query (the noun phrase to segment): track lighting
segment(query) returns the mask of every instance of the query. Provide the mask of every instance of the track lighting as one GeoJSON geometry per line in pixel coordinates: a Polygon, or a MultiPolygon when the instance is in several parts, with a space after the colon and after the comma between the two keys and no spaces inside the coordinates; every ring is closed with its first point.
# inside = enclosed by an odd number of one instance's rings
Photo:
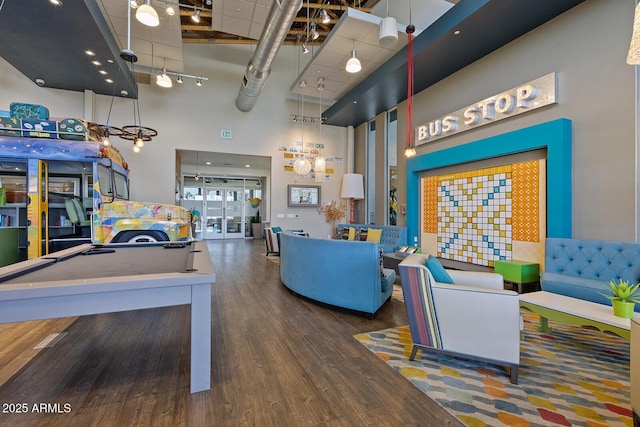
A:
{"type": "Polygon", "coordinates": [[[154,27],[159,25],[159,18],[157,13],[151,5],[151,0],[146,0],[146,3],[138,7],[136,13],[136,19],[144,25],[154,27]]]}
{"type": "Polygon", "coordinates": [[[302,49],[302,53],[305,54],[309,53],[309,50],[306,44],[306,42],[303,42],[302,49]]]}
{"type": "Polygon", "coordinates": [[[200,87],[201,85],[202,87],[202,79],[198,77],[196,82],[196,86],[200,87]]]}
{"type": "Polygon", "coordinates": [[[136,0],[132,0],[128,3],[130,3],[130,7],[134,9],[138,8],[138,2],[136,0]]]}
{"type": "Polygon", "coordinates": [[[160,72],[157,76],[156,84],[159,86],[166,88],[171,88],[172,86],[172,81],[166,73],[166,67],[161,74],[160,72]]]}
{"type": "Polygon", "coordinates": [[[181,83],[183,83],[183,79],[182,75],[178,75],[177,78],[177,83],[183,84],[181,83]]]}
{"type": "Polygon", "coordinates": [[[174,7],[170,4],[168,2],[165,11],[165,13],[170,16],[174,16],[176,12],[175,11],[174,7]]]}
{"type": "Polygon", "coordinates": [[[352,53],[351,58],[347,61],[346,65],[345,70],[350,73],[356,73],[360,71],[361,71],[361,64],[359,60],[356,55],[356,52],[355,47],[352,51],[352,53]]]}
{"type": "Polygon", "coordinates": [[[195,23],[199,23],[200,21],[200,10],[195,10],[194,14],[191,17],[192,21],[195,23]]]}
{"type": "Polygon", "coordinates": [[[330,22],[330,18],[326,10],[324,9],[321,10],[321,15],[322,21],[320,21],[324,24],[328,24],[330,22]]]}
{"type": "Polygon", "coordinates": [[[312,22],[311,25],[311,36],[312,40],[316,40],[319,38],[319,34],[317,30],[317,24],[314,22],[312,22]]]}

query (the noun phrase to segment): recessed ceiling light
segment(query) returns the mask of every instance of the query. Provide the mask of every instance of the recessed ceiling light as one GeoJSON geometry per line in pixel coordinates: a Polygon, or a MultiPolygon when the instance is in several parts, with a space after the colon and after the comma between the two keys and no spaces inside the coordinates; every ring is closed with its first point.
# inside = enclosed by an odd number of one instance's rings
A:
{"type": "Polygon", "coordinates": [[[96,55],[95,52],[94,52],[91,50],[85,50],[85,54],[87,54],[89,56],[94,56],[96,55]]]}
{"type": "Polygon", "coordinates": [[[245,165],[246,168],[250,168],[251,166],[248,164],[245,165]]]}
{"type": "Polygon", "coordinates": [[[97,66],[101,66],[102,65],[100,61],[96,60],[91,61],[92,64],[97,66]]]}
{"type": "Polygon", "coordinates": [[[61,6],[62,4],[62,0],[50,0],[50,4],[51,3],[56,6],[61,6]]]}
{"type": "Polygon", "coordinates": [[[107,62],[111,64],[115,63],[114,62],[114,60],[112,59],[108,59],[107,62]]]}
{"type": "Polygon", "coordinates": [[[455,36],[456,35],[458,35],[462,32],[459,30],[458,30],[454,31],[455,36]]]}
{"type": "Polygon", "coordinates": [[[206,165],[211,165],[211,163],[212,162],[208,161],[207,160],[206,165]]]}
{"type": "Polygon", "coordinates": [[[108,83],[113,83],[113,80],[109,78],[107,78],[104,80],[108,83]]]}
{"type": "Polygon", "coordinates": [[[353,103],[356,104],[359,102],[356,100],[354,100],[353,103]]]}
{"type": "Polygon", "coordinates": [[[109,74],[106,72],[108,71],[103,70],[99,70],[99,73],[103,75],[109,74]]]}

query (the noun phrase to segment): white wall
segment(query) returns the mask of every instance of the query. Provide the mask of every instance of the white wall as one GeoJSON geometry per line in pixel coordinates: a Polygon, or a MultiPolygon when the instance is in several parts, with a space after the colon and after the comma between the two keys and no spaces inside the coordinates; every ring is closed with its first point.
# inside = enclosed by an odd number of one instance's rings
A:
{"type": "MultiPolygon", "coordinates": [[[[130,150],[131,142],[112,138],[115,146],[121,150],[131,167],[131,198],[139,200],[169,203],[175,203],[176,149],[272,156],[270,211],[265,218],[270,218],[272,224],[288,228],[303,228],[315,236],[328,236],[331,227],[314,208],[287,208],[286,184],[297,183],[313,184],[312,179],[302,179],[293,173],[284,171],[285,159],[277,149],[281,145],[290,146],[300,138],[300,125],[293,122],[288,115],[298,113],[299,103],[289,93],[289,87],[297,76],[298,51],[294,46],[283,46],[276,57],[271,74],[253,110],[247,113],[240,112],[234,105],[246,67],[254,47],[239,45],[206,45],[186,44],[184,48],[185,73],[210,78],[197,88],[194,81],[187,79],[181,86],[174,82],[173,89],[164,89],[152,84],[139,86],[139,104],[142,124],[158,130],[158,136],[145,145],[141,153],[135,156],[130,150]],[[276,213],[291,213],[299,215],[299,219],[276,219],[276,213]],[[220,134],[221,129],[232,130],[233,140],[222,140],[220,134]]],[[[49,108],[52,117],[82,117],[84,112],[84,93],[39,88],[5,61],[0,58],[0,109],[8,109],[10,102],[15,101],[43,104],[49,108]]],[[[325,156],[346,157],[347,132],[345,128],[323,125],[322,136],[325,156]]],[[[133,101],[116,97],[108,124],[119,126],[133,123],[133,101]]],[[[322,201],[339,200],[341,179],[345,171],[345,163],[329,163],[335,172],[331,179],[322,184],[322,201]]],[[[96,95],[93,120],[104,123],[107,119],[111,97],[96,95]]],[[[318,124],[305,127],[304,136],[305,142],[318,142],[318,124]]],[[[305,104],[305,115],[318,115],[318,104],[305,104]]]]}
{"type": "MultiPolygon", "coordinates": [[[[572,193],[573,215],[573,237],[630,241],[636,240],[636,190],[635,92],[634,67],[625,63],[631,35],[634,7],[634,1],[588,0],[574,8],[418,94],[414,97],[414,125],[417,126],[554,71],[558,73],[559,104],[416,147],[419,155],[436,151],[559,118],[567,118],[573,121],[573,188],[572,193]]],[[[399,141],[405,141],[406,102],[399,106],[399,141]]],[[[400,180],[405,181],[405,162],[400,160],[400,180]]],[[[405,203],[404,186],[397,203],[405,203]]]]}

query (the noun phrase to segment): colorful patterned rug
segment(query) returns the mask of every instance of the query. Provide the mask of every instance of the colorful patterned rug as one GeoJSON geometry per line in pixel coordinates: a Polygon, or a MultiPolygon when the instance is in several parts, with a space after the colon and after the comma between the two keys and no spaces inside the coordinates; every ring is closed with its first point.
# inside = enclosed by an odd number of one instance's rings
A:
{"type": "Polygon", "coordinates": [[[357,334],[355,338],[438,403],[468,426],[632,426],[629,384],[629,343],[622,338],[585,327],[563,325],[549,321],[554,331],[550,334],[537,332],[538,316],[523,308],[522,312],[525,323],[525,340],[521,344],[521,365],[518,385],[511,384],[504,368],[479,362],[419,351],[415,361],[408,360],[413,344],[408,326],[397,327],[375,332],[357,334]]]}
{"type": "Polygon", "coordinates": [[[396,300],[400,302],[404,303],[404,299],[401,285],[395,284],[393,286],[392,299],[396,300]]]}

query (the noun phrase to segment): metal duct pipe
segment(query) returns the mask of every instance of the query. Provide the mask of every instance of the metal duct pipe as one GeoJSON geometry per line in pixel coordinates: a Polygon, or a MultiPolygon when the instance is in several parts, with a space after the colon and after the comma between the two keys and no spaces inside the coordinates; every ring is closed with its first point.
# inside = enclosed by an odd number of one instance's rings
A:
{"type": "Polygon", "coordinates": [[[271,65],[292,24],[295,17],[302,6],[302,0],[274,0],[272,8],[253,56],[247,67],[236,102],[236,106],[240,111],[247,112],[253,108],[263,88],[270,73],[271,65]]]}

